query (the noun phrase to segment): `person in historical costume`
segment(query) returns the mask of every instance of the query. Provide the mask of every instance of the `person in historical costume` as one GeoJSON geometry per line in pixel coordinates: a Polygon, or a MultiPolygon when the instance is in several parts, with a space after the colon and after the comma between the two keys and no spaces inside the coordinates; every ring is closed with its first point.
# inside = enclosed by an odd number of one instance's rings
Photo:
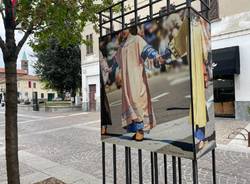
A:
{"type": "MultiPolygon", "coordinates": [[[[208,116],[206,104],[205,88],[207,87],[207,79],[206,64],[208,60],[208,47],[201,22],[198,18],[194,17],[191,22],[191,34],[190,32],[191,39],[191,56],[192,84],[193,116],[193,121],[191,118],[192,113],[190,109],[190,122],[194,121],[195,131],[195,136],[199,141],[198,145],[200,149],[204,147],[205,133],[205,128],[208,120],[208,116]]],[[[173,53],[176,57],[185,55],[188,51],[188,20],[189,19],[185,18],[181,26],[179,31],[170,43],[170,47],[173,53]]]]}
{"type": "Polygon", "coordinates": [[[103,79],[103,75],[100,75],[101,91],[101,105],[102,103],[101,110],[101,135],[106,135],[107,133],[107,129],[108,125],[112,125],[111,119],[111,115],[110,108],[107,96],[106,95],[105,87],[103,79]]]}
{"type": "Polygon", "coordinates": [[[193,94],[193,102],[194,110],[193,115],[194,119],[194,123],[196,127],[195,136],[199,141],[199,149],[203,148],[204,146],[205,134],[205,128],[208,121],[208,114],[206,104],[205,88],[209,87],[208,86],[208,78],[207,74],[206,65],[208,61],[208,46],[204,32],[204,28],[202,25],[200,18],[195,17],[192,19],[191,26],[191,44],[192,52],[191,50],[192,68],[192,72],[193,94]]]}
{"type": "Polygon", "coordinates": [[[110,36],[109,39],[109,41],[107,45],[106,44],[107,58],[107,63],[110,68],[111,68],[111,72],[109,72],[109,85],[112,85],[115,81],[116,73],[118,66],[116,60],[115,62],[115,57],[114,57],[116,53],[118,48],[117,41],[116,37],[114,36],[110,36]]]}
{"type": "Polygon", "coordinates": [[[135,132],[133,139],[137,141],[142,141],[144,137],[144,131],[148,131],[156,125],[156,121],[154,116],[149,88],[145,70],[144,66],[144,62],[147,58],[156,60],[161,61],[160,57],[157,53],[157,51],[150,46],[146,42],[141,36],[137,35],[132,35],[128,30],[122,31],[123,42],[117,52],[116,56],[116,60],[121,70],[121,74],[122,98],[122,127],[127,129],[128,132],[135,132]]]}
{"type": "Polygon", "coordinates": [[[107,62],[102,53],[103,52],[99,52],[100,64],[100,74],[101,94],[101,105],[102,103],[101,110],[101,135],[103,135],[107,134],[107,131],[108,125],[111,125],[111,116],[110,109],[107,96],[106,95],[105,87],[109,80],[109,75],[112,69],[108,66],[107,62]]]}

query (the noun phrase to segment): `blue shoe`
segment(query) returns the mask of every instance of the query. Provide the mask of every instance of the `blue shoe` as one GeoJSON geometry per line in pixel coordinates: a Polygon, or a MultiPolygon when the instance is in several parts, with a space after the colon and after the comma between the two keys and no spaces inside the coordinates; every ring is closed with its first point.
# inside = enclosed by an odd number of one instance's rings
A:
{"type": "Polygon", "coordinates": [[[131,123],[131,124],[127,126],[127,132],[131,133],[135,133],[139,130],[141,130],[145,127],[144,126],[143,122],[135,122],[131,123]]]}
{"type": "Polygon", "coordinates": [[[205,139],[205,136],[202,130],[201,129],[197,129],[194,136],[199,140],[201,141],[205,139]]]}

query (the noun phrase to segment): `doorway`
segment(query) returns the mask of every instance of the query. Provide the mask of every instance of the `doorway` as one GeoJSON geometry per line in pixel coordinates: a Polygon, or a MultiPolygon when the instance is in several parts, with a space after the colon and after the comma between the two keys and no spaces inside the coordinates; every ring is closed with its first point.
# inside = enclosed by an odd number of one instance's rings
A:
{"type": "Polygon", "coordinates": [[[48,93],[48,101],[52,101],[54,99],[55,95],[54,93],[48,93]]]}
{"type": "Polygon", "coordinates": [[[96,91],[96,84],[93,84],[89,85],[89,111],[96,111],[96,97],[95,99],[96,91]]]}
{"type": "Polygon", "coordinates": [[[234,79],[234,75],[222,75],[220,76],[216,76],[216,77],[214,81],[214,92],[215,116],[218,117],[229,117],[234,118],[235,116],[235,90],[234,79]]]}

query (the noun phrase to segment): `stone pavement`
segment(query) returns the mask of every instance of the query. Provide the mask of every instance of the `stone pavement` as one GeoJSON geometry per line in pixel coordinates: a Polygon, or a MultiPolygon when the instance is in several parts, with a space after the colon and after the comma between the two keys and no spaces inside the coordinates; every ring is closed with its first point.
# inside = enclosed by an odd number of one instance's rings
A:
{"type": "MultiPolygon", "coordinates": [[[[22,113],[22,119],[19,123],[19,144],[20,142],[19,152],[21,184],[32,184],[53,177],[63,181],[68,184],[102,184],[101,147],[99,132],[99,113],[73,113],[69,114],[61,113],[54,115],[50,113],[46,114],[32,113],[32,120],[29,120],[30,113],[22,113]]],[[[245,143],[240,136],[228,141],[227,136],[232,130],[232,128],[241,127],[246,127],[249,122],[240,122],[229,120],[219,119],[216,126],[218,137],[218,147],[216,151],[217,177],[218,184],[250,184],[250,149],[245,147],[245,143]],[[242,144],[234,142],[239,139],[242,144]]],[[[212,183],[211,164],[211,154],[209,154],[199,160],[199,183],[204,184],[208,184],[212,183]]],[[[125,174],[124,147],[117,146],[117,183],[121,184],[125,183],[125,174]]],[[[0,126],[0,184],[6,184],[6,175],[4,151],[4,132],[3,130],[4,126],[0,126]]],[[[150,153],[143,150],[143,183],[147,184],[151,183],[151,174],[150,153]]],[[[112,145],[106,144],[106,161],[107,183],[112,183],[112,145]]],[[[192,183],[192,177],[191,160],[182,159],[183,183],[185,184],[192,183]]],[[[132,148],[132,179],[133,183],[138,183],[138,169],[137,150],[132,148]]],[[[163,184],[164,173],[163,170],[163,156],[158,154],[159,172],[159,183],[163,184]]],[[[172,166],[171,157],[168,157],[168,177],[170,184],[172,177],[172,166]]]]}

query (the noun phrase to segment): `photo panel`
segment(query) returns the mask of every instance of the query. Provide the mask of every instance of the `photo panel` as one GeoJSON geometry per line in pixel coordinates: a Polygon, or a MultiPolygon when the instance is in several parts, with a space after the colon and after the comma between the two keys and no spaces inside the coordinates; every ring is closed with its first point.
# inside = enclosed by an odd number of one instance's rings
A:
{"type": "MultiPolygon", "coordinates": [[[[190,40],[195,39],[197,36],[189,37],[189,29],[192,25],[188,17],[189,9],[183,9],[168,15],[166,15],[126,29],[100,38],[100,67],[101,73],[100,77],[101,81],[101,134],[102,141],[115,144],[161,153],[172,155],[185,158],[193,159],[195,148],[201,154],[206,151],[201,151],[204,147],[208,147],[207,141],[203,141],[204,145],[200,147],[201,141],[194,137],[193,132],[200,135],[200,128],[196,129],[196,124],[192,122],[191,99],[191,84],[190,77],[194,75],[190,73],[190,69],[195,66],[188,60],[194,56],[188,54],[195,49],[189,47],[190,40]]],[[[201,129],[207,139],[211,133],[210,123],[206,123],[201,129]]],[[[210,31],[210,27],[204,24],[207,29],[203,31],[210,31]]],[[[203,105],[211,98],[207,98],[203,105]]],[[[205,111],[209,114],[211,109],[205,111]]]]}
{"type": "Polygon", "coordinates": [[[190,18],[190,24],[191,52],[191,62],[192,79],[193,107],[193,112],[194,132],[196,152],[198,158],[210,151],[214,149],[216,145],[215,140],[215,130],[214,111],[213,88],[213,64],[211,54],[211,27],[210,23],[193,10],[191,8],[190,18]]]}

